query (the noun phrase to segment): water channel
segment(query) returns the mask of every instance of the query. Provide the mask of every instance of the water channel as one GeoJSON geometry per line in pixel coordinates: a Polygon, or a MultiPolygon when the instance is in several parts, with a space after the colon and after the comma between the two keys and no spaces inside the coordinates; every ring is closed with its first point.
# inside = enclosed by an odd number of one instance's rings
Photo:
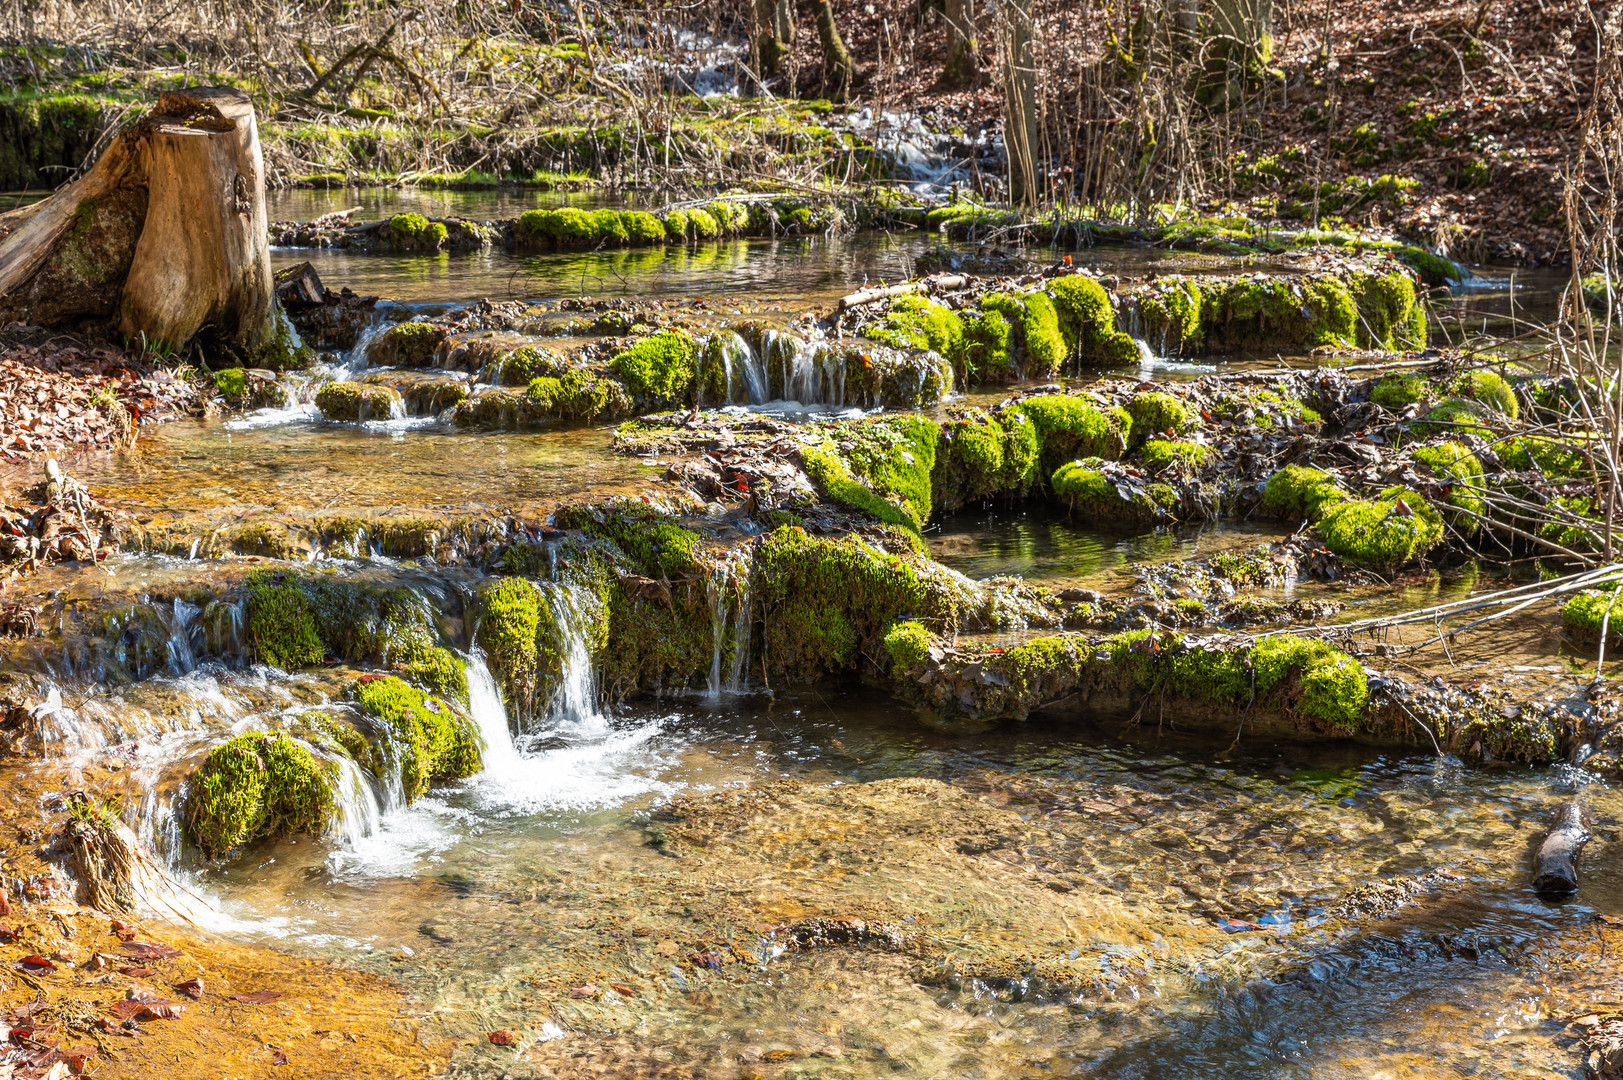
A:
{"type": "MultiPolygon", "coordinates": [[[[473,1077],[612,1075],[903,1077],[1579,1077],[1564,1018],[1623,974],[1595,934],[1596,916],[1623,917],[1623,868],[1615,857],[1623,795],[1579,767],[1482,769],[1414,750],[1246,740],[1229,749],[1178,730],[1176,715],[1130,725],[1056,713],[970,735],[935,730],[873,688],[854,683],[771,690],[746,673],[716,679],[709,692],[602,706],[577,633],[558,696],[526,722],[507,715],[460,612],[478,574],[360,553],[312,552],[313,567],[417,588],[470,662],[470,704],[486,745],[484,771],[407,806],[387,777],[354,774],[330,834],[261,845],[209,866],[181,843],[177,807],[184,778],[211,746],[240,731],[290,729],[313,712],[342,712],[346,670],[291,674],[244,661],[242,642],[204,641],[197,612],[170,605],[171,651],[158,672],[132,681],[40,660],[56,687],[49,772],[128,791],[138,828],[180,890],[155,898],[212,932],[390,975],[437,1036],[456,1040],[451,1075],[473,1077]],[[1527,885],[1527,852],[1556,804],[1582,787],[1598,836],[1579,900],[1548,905],[1527,885]],[[1428,885],[1384,917],[1332,919],[1349,893],[1373,880],[1424,875],[1428,885]],[[858,943],[792,949],[788,927],[813,914],[862,920],[876,930],[858,943]],[[517,1034],[514,1047],[484,1040],[496,1028],[517,1034]]],[[[329,424],[300,407],[151,428],[133,450],[75,463],[77,477],[148,523],[183,514],[342,510],[480,512],[635,490],[652,468],[611,451],[607,429],[471,434],[432,417],[359,426],[329,424]]],[[[914,235],[867,234],[612,253],[415,258],[277,250],[277,266],[310,259],[327,283],[409,304],[629,295],[790,310],[823,305],[865,283],[903,279],[929,244],[914,235]]],[[[1140,566],[1255,544],[1273,534],[1247,524],[1121,534],[1083,528],[1048,510],[990,507],[936,520],[925,533],[931,556],[973,580],[1016,574],[1034,582],[1120,589],[1140,566]]],[[[580,196],[286,192],[271,217],[304,219],[335,208],[501,217],[580,196]]],[[[249,562],[139,554],[50,583],[60,601],[105,590],[138,596],[241,570],[249,562]]],[[[1543,310],[1558,282],[1483,271],[1443,313],[1462,325],[1543,310]]],[[[1204,261],[1158,251],[1090,249],[1084,261],[1126,274],[1204,261]]],[[[1570,682],[1552,645],[1533,642],[1516,659],[1570,682]]],[[[1198,375],[1199,365],[1145,364],[1147,377],[1198,375]]],[[[558,612],[575,602],[558,583],[542,584],[558,612]]]]}

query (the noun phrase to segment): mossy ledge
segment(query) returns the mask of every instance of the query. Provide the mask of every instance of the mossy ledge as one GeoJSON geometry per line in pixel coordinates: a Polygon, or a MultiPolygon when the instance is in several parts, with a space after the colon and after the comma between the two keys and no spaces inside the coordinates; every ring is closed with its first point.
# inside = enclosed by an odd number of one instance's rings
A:
{"type": "Polygon", "coordinates": [[[1142,722],[1146,714],[1186,731],[1241,733],[1296,738],[1347,738],[1369,743],[1432,746],[1433,734],[1443,749],[1482,760],[1544,762],[1558,758],[1580,733],[1534,706],[1509,706],[1503,696],[1485,687],[1463,693],[1463,702],[1398,678],[1373,676],[1358,659],[1317,638],[1294,633],[1196,640],[1153,627],[1102,637],[1071,634],[1035,638],[1003,650],[960,649],[911,630],[885,645],[896,662],[888,680],[893,692],[939,724],[977,727],[998,720],[1022,720],[1042,709],[1055,715],[1084,714],[1101,722],[1142,722]]]}

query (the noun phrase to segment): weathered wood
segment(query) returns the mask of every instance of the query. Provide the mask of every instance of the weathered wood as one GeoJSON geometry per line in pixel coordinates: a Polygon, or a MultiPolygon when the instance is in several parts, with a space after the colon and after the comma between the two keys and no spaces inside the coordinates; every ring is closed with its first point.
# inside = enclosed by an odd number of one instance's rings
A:
{"type": "Polygon", "coordinates": [[[1585,811],[1579,802],[1573,801],[1563,806],[1558,813],[1553,827],[1542,842],[1536,857],[1533,885],[1536,892],[1544,896],[1564,896],[1574,894],[1578,888],[1577,864],[1580,852],[1591,836],[1588,830],[1585,811]]]}
{"type": "Polygon", "coordinates": [[[0,216],[0,321],[22,321],[42,326],[97,326],[158,347],[179,351],[205,330],[208,344],[239,364],[275,347],[280,337],[268,254],[263,167],[252,104],[246,95],[232,88],[204,87],[163,93],[151,114],[122,130],[85,174],[40,203],[0,216]]]}
{"type": "Polygon", "coordinates": [[[207,325],[216,344],[247,354],[257,353],[275,338],[274,299],[268,247],[263,164],[252,103],[244,93],[230,88],[206,87],[162,94],[146,135],[150,195],[146,220],[124,288],[120,325],[124,333],[180,349],[207,325]]]}
{"type": "Polygon", "coordinates": [[[837,305],[841,311],[874,303],[883,300],[921,292],[936,293],[957,291],[967,287],[970,282],[969,275],[939,275],[929,278],[893,286],[867,288],[841,298],[837,305]]]}

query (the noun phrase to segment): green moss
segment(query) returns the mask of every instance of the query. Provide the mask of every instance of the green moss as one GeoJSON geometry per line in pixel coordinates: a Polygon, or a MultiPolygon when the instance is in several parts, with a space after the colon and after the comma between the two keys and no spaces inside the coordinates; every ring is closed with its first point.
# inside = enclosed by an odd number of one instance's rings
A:
{"type": "Polygon", "coordinates": [[[1430,391],[1429,383],[1421,376],[1411,373],[1389,373],[1376,380],[1370,389],[1370,400],[1393,412],[1400,412],[1409,405],[1427,397],[1430,391]]]}
{"type": "Polygon", "coordinates": [[[610,360],[609,367],[624,385],[638,410],[687,404],[693,396],[697,373],[698,345],[691,336],[681,330],[666,330],[643,338],[610,360]]]}
{"type": "Polygon", "coordinates": [[[923,557],[886,554],[854,536],[836,540],[811,537],[796,527],[778,529],[761,540],[756,553],[754,582],[764,619],[763,654],[778,672],[805,678],[850,668],[861,655],[874,655],[890,627],[898,620],[915,620],[947,629],[955,626],[973,597],[965,587],[954,583],[923,557]]]}
{"type": "Polygon", "coordinates": [[[516,229],[521,239],[534,243],[549,243],[556,246],[576,248],[593,247],[625,241],[627,231],[614,211],[606,212],[613,217],[612,225],[604,212],[587,211],[574,207],[562,207],[557,209],[525,211],[517,220],[516,229]]]}
{"type": "Polygon", "coordinates": [[[704,240],[716,239],[721,233],[721,227],[714,216],[706,210],[701,208],[694,208],[686,211],[689,226],[697,239],[704,240]]]}
{"type": "Polygon", "coordinates": [[[476,630],[476,640],[487,657],[492,670],[502,678],[504,694],[509,702],[526,701],[536,675],[538,662],[537,635],[541,620],[541,601],[536,587],[527,579],[504,577],[480,590],[478,597],[479,619],[476,630]]]}
{"type": "Polygon", "coordinates": [[[601,378],[587,369],[566,369],[556,377],[539,377],[529,383],[526,398],[536,411],[563,419],[590,422],[602,419],[616,419],[628,415],[632,410],[631,400],[624,387],[612,379],[601,378]]]}
{"type": "Polygon", "coordinates": [[[983,381],[1012,381],[1018,376],[1012,364],[1011,352],[1012,326],[1000,312],[975,310],[961,313],[964,330],[959,360],[960,382],[967,386],[983,381]]]}
{"type": "Polygon", "coordinates": [[[404,414],[404,404],[400,392],[389,386],[340,381],[326,383],[317,394],[316,405],[327,419],[351,422],[385,419],[404,414]]]}
{"type": "Polygon", "coordinates": [[[1117,459],[1126,451],[1132,428],[1131,414],[1118,407],[1101,407],[1085,398],[1071,395],[1050,394],[1027,398],[1016,407],[1035,423],[1042,452],[1042,465],[1057,468],[1059,463],[1081,457],[1095,457],[1107,460],[1117,459]]]}
{"type": "Polygon", "coordinates": [[[1328,548],[1350,564],[1388,570],[1417,559],[1442,539],[1444,530],[1440,514],[1418,494],[1395,486],[1372,500],[1350,499],[1328,505],[1321,510],[1317,528],[1328,548]]]}
{"type": "Polygon", "coordinates": [[[1053,300],[1044,292],[1035,291],[1027,293],[994,293],[982,298],[978,307],[983,314],[998,314],[1017,333],[1007,344],[1002,365],[991,363],[991,357],[978,367],[983,379],[996,377],[1044,379],[1055,374],[1068,351],[1060,331],[1057,312],[1053,300]]]}
{"type": "Polygon", "coordinates": [[[1198,415],[1192,406],[1168,393],[1157,391],[1136,393],[1128,408],[1132,421],[1133,437],[1147,439],[1154,434],[1183,435],[1192,430],[1198,423],[1198,415]]]}
{"type": "Polygon", "coordinates": [[[1450,441],[1438,445],[1418,448],[1412,453],[1415,459],[1429,467],[1435,475],[1449,481],[1448,503],[1478,515],[1486,515],[1487,506],[1481,495],[1484,489],[1484,471],[1480,462],[1472,452],[1462,444],[1450,441]]]}
{"type": "Polygon", "coordinates": [[[1164,342],[1163,351],[1180,354],[1187,343],[1198,343],[1203,337],[1201,324],[1204,301],[1200,287],[1192,281],[1179,280],[1161,290],[1142,297],[1139,302],[1140,320],[1145,336],[1150,340],[1164,342]]]}
{"type": "Polygon", "coordinates": [[[700,535],[682,526],[675,518],[657,511],[642,502],[622,500],[598,506],[565,507],[556,513],[554,519],[559,528],[581,530],[589,536],[610,540],[626,556],[637,573],[655,579],[678,579],[699,575],[702,571],[697,558],[700,535]]]}
{"type": "Polygon", "coordinates": [[[420,687],[465,706],[470,702],[465,660],[444,647],[433,646],[424,649],[412,659],[402,665],[402,671],[407,679],[420,687]]]}
{"type": "Polygon", "coordinates": [[[690,230],[688,215],[683,210],[672,210],[667,213],[664,220],[664,225],[669,239],[675,241],[685,240],[690,230]]]}
{"type": "Polygon", "coordinates": [[[1413,276],[1406,269],[1395,268],[1384,273],[1376,274],[1357,273],[1352,280],[1358,291],[1356,332],[1359,344],[1367,348],[1398,349],[1422,349],[1427,345],[1428,327],[1424,306],[1418,301],[1413,276]]]}
{"type": "Polygon", "coordinates": [[[503,353],[491,366],[494,370],[491,380],[507,386],[526,386],[537,377],[558,375],[563,369],[562,360],[550,350],[536,346],[525,346],[503,353]]]}
{"type": "Polygon", "coordinates": [[[1322,722],[1337,732],[1350,733],[1359,729],[1368,705],[1367,675],[1359,662],[1320,640],[1280,635],[1259,640],[1250,653],[1260,695],[1277,686],[1294,668],[1300,675],[1301,696],[1296,706],[1297,711],[1322,722]]]}
{"type": "Polygon", "coordinates": [[[1421,435],[1450,435],[1473,434],[1483,438],[1491,437],[1489,429],[1480,423],[1488,415],[1489,409],[1480,403],[1464,398],[1455,397],[1443,400],[1426,413],[1421,422],[1415,424],[1412,430],[1421,435]]]}
{"type": "Polygon", "coordinates": [[[427,322],[414,321],[399,324],[389,329],[372,344],[368,351],[368,362],[380,366],[421,367],[430,366],[437,349],[448,333],[443,327],[427,322]]]}
{"type": "Polygon", "coordinates": [[[213,377],[216,386],[220,393],[232,404],[240,403],[246,391],[246,377],[243,368],[229,368],[215,372],[213,377]]]}
{"type": "Polygon", "coordinates": [[[1506,467],[1517,470],[1537,469],[1550,478],[1565,479],[1585,476],[1588,472],[1587,460],[1583,454],[1569,445],[1556,439],[1533,436],[1520,436],[1506,441],[1500,448],[1500,457],[1506,467]]]}
{"type": "Polygon", "coordinates": [[[1038,427],[1020,410],[1006,410],[1001,420],[983,411],[976,410],[963,415],[944,426],[938,485],[944,489],[942,497],[954,505],[1004,492],[1024,492],[1035,480],[1040,448],[1038,427]]]}
{"type": "Polygon", "coordinates": [[[1451,390],[1455,395],[1475,401],[1511,419],[1519,417],[1519,406],[1515,393],[1502,376],[1491,370],[1482,369],[1463,373],[1452,383],[1451,390]]]}
{"type": "Polygon", "coordinates": [[[666,226],[658,217],[645,211],[626,211],[620,215],[622,225],[631,242],[637,244],[661,244],[667,241],[668,236],[666,226]]]}
{"type": "Polygon", "coordinates": [[[317,624],[316,610],[310,598],[294,579],[266,571],[256,571],[246,579],[247,607],[245,623],[248,642],[258,660],[276,667],[292,669],[317,665],[325,658],[326,648],[317,624]]]}
{"type": "Polygon", "coordinates": [[[963,321],[956,312],[923,296],[914,295],[900,298],[891,306],[882,324],[870,326],[862,332],[870,339],[899,348],[927,349],[949,359],[956,357],[960,351],[964,335],[963,321]]]}
{"type": "Polygon", "coordinates": [[[303,744],[285,736],[252,732],[238,736],[212,749],[188,783],[185,814],[186,835],[209,857],[216,857],[253,840],[296,833],[318,834],[324,830],[334,801],[332,772],[303,744]]]}
{"type": "Polygon", "coordinates": [[[1146,442],[1140,451],[1141,461],[1152,473],[1176,469],[1185,471],[1198,469],[1212,454],[1211,448],[1202,444],[1153,439],[1146,442]]]}
{"type": "Polygon", "coordinates": [[[941,429],[922,416],[840,428],[839,435],[855,437],[852,458],[849,464],[832,443],[802,445],[801,453],[806,472],[827,496],[868,513],[880,521],[918,533],[932,510],[931,476],[941,429]]]}
{"type": "Polygon", "coordinates": [[[1085,520],[1125,524],[1142,524],[1169,517],[1182,503],[1175,489],[1163,484],[1150,484],[1145,490],[1126,494],[1099,469],[1103,462],[1097,459],[1082,459],[1062,466],[1053,474],[1050,483],[1054,495],[1085,520]]]}
{"type": "Polygon", "coordinates": [[[1617,588],[1613,587],[1596,590],[1585,590],[1574,595],[1564,603],[1561,609],[1561,616],[1564,626],[1577,642],[1587,645],[1594,645],[1600,641],[1603,621],[1605,622],[1608,651],[1623,640],[1623,596],[1615,604],[1612,600],[1617,588]]]}
{"type": "Polygon", "coordinates": [[[393,216],[389,223],[390,233],[396,249],[420,253],[433,253],[438,251],[448,235],[447,227],[443,223],[430,221],[423,216],[415,213],[406,213],[393,216]]]}
{"type": "Polygon", "coordinates": [[[470,720],[448,702],[429,696],[397,677],[364,677],[355,684],[352,691],[359,706],[382,722],[390,732],[398,758],[403,792],[410,801],[423,797],[434,782],[461,778],[475,774],[480,767],[481,753],[478,735],[470,720]]]}
{"type": "Polygon", "coordinates": [[[1272,515],[1298,520],[1316,520],[1324,507],[1347,498],[1346,493],[1336,486],[1332,474],[1318,469],[1295,465],[1283,468],[1270,477],[1265,488],[1261,509],[1272,515]]]}
{"type": "Polygon", "coordinates": [[[922,666],[928,658],[933,635],[920,623],[915,621],[902,621],[893,625],[883,638],[883,646],[890,659],[892,669],[897,672],[906,672],[922,666]]]}

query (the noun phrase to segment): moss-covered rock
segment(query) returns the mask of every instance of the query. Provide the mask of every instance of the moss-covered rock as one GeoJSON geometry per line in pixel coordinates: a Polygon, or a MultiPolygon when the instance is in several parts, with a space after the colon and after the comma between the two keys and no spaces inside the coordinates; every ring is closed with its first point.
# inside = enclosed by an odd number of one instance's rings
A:
{"type": "Polygon", "coordinates": [[[348,422],[388,419],[405,415],[404,401],[399,391],[390,386],[342,381],[326,383],[317,394],[316,405],[327,419],[348,422]]]}
{"type": "Polygon", "coordinates": [[[915,416],[874,420],[833,428],[829,441],[802,443],[801,451],[803,467],[825,496],[864,511],[886,524],[901,526],[917,534],[931,514],[934,503],[932,481],[942,429],[927,418],[915,416]],[[848,451],[839,450],[840,440],[852,448],[848,451]]]}
{"type": "Polygon", "coordinates": [[[1349,499],[1323,506],[1316,528],[1328,548],[1349,564],[1389,571],[1422,556],[1442,539],[1444,531],[1441,515],[1418,494],[1400,487],[1387,488],[1377,499],[1349,499]]]}
{"type": "Polygon", "coordinates": [[[1476,401],[1459,397],[1451,397],[1442,401],[1426,412],[1421,421],[1414,424],[1413,429],[1415,433],[1424,436],[1442,435],[1455,436],[1469,434],[1484,438],[1490,437],[1490,431],[1484,422],[1490,419],[1492,412],[1488,407],[1476,401]]]}
{"type": "Polygon", "coordinates": [[[412,321],[397,324],[371,341],[367,348],[367,361],[374,366],[395,367],[432,367],[437,350],[450,334],[446,327],[433,323],[421,321],[412,321]]]}
{"type": "Polygon", "coordinates": [[[1141,447],[1139,453],[1141,462],[1151,473],[1172,472],[1185,472],[1198,470],[1214,453],[1211,447],[1204,444],[1156,439],[1151,439],[1141,447]]]}
{"type": "Polygon", "coordinates": [[[449,373],[418,371],[387,371],[367,375],[362,380],[363,385],[389,388],[399,395],[405,414],[415,416],[432,416],[455,406],[468,397],[470,390],[469,383],[460,376],[449,373]]]}
{"type": "Polygon", "coordinates": [[[390,752],[396,758],[403,793],[409,801],[423,797],[434,782],[464,778],[479,771],[482,752],[478,734],[471,720],[446,700],[429,695],[394,676],[368,676],[358,680],[351,690],[359,707],[378,720],[391,739],[390,752]]]}
{"type": "Polygon", "coordinates": [[[1067,463],[1053,474],[1050,485],[1055,497],[1065,504],[1076,517],[1093,522],[1140,525],[1173,518],[1182,501],[1176,489],[1164,484],[1154,483],[1146,485],[1107,475],[1104,461],[1089,458],[1067,463]]]}
{"type": "Polygon", "coordinates": [[[1268,515],[1298,521],[1315,521],[1326,506],[1346,499],[1349,495],[1335,483],[1333,475],[1326,471],[1308,467],[1291,465],[1277,471],[1267,480],[1260,509],[1268,515]]]}
{"type": "Polygon", "coordinates": [[[566,366],[562,357],[554,350],[543,346],[527,345],[504,351],[480,373],[480,380],[501,385],[526,387],[536,378],[546,376],[558,376],[564,371],[566,366]]]}
{"type": "Polygon", "coordinates": [[[526,396],[534,409],[545,415],[565,420],[593,422],[622,419],[632,413],[631,399],[622,383],[609,378],[600,377],[588,369],[566,369],[558,377],[540,376],[529,383],[526,396]]]}
{"type": "Polygon", "coordinates": [[[1430,395],[1431,388],[1429,382],[1420,375],[1406,372],[1394,372],[1382,376],[1371,383],[1370,400],[1393,412],[1400,412],[1412,403],[1424,400],[1430,395]]]}
{"type": "Polygon", "coordinates": [[[396,253],[431,254],[440,252],[449,234],[446,225],[440,222],[433,222],[416,212],[394,215],[389,221],[390,250],[396,253]]]}
{"type": "Polygon", "coordinates": [[[1006,382],[1024,379],[1047,379],[1057,373],[1067,354],[1054,301],[1044,291],[994,293],[981,298],[973,331],[965,336],[963,347],[967,370],[979,382],[1006,382]]]}
{"type": "Polygon", "coordinates": [[[922,556],[888,554],[855,537],[828,539],[813,537],[797,527],[783,527],[762,538],[756,553],[754,583],[764,622],[763,653],[776,678],[812,678],[822,673],[852,669],[861,655],[874,656],[892,625],[899,619],[911,619],[944,629],[954,627],[975,602],[971,589],[922,556]]]}
{"type": "Polygon", "coordinates": [[[590,211],[574,207],[563,207],[554,209],[525,211],[515,222],[513,232],[515,245],[525,249],[550,247],[580,249],[663,242],[665,238],[663,225],[655,234],[648,221],[658,222],[654,215],[625,213],[606,209],[590,211]]]}
{"type": "Polygon", "coordinates": [[[1504,416],[1514,420],[1519,416],[1519,405],[1515,393],[1503,377],[1496,372],[1484,369],[1461,373],[1449,387],[1455,396],[1475,401],[1504,416]]]}
{"type": "Polygon", "coordinates": [[[187,837],[209,857],[217,857],[254,840],[297,833],[319,834],[325,829],[334,801],[335,778],[332,770],[304,744],[284,735],[252,733],[238,736],[212,749],[188,783],[184,819],[187,837]]]}
{"type": "Polygon", "coordinates": [[[963,346],[965,324],[957,312],[922,295],[900,297],[891,305],[882,322],[867,327],[863,332],[869,339],[895,347],[928,350],[950,359],[957,357],[963,346]]]}
{"type": "Polygon", "coordinates": [[[504,697],[511,703],[528,708],[533,693],[538,663],[537,636],[541,621],[543,605],[537,588],[532,582],[520,577],[504,577],[481,588],[476,601],[478,616],[475,638],[488,659],[491,669],[503,682],[504,697]]]}
{"type": "Polygon", "coordinates": [[[1020,409],[1008,409],[995,416],[979,409],[964,413],[944,425],[935,479],[936,496],[942,507],[953,508],[1001,493],[1022,494],[1035,482],[1042,445],[1038,426],[1020,409]]]}
{"type": "Polygon", "coordinates": [[[331,576],[261,570],[244,580],[245,603],[244,628],[249,648],[256,660],[289,670],[318,665],[329,657],[347,662],[391,666],[408,665],[436,655],[441,639],[436,613],[425,598],[404,587],[382,585],[331,576]]]}
{"type": "Polygon", "coordinates": [[[922,667],[927,660],[933,637],[924,625],[916,621],[907,620],[895,623],[885,635],[882,643],[893,671],[905,673],[922,667]]]}
{"type": "MultiPolygon", "coordinates": [[[[1487,505],[1482,496],[1485,488],[1484,471],[1480,461],[1468,448],[1457,442],[1449,441],[1437,445],[1416,448],[1413,453],[1415,460],[1425,465],[1438,477],[1448,481],[1449,487],[1446,497],[1449,504],[1478,516],[1486,515],[1487,505]]],[[[1474,527],[1474,522],[1465,515],[1454,514],[1457,525],[1474,527]]]]}
{"type": "Polygon", "coordinates": [[[1168,393],[1157,391],[1136,393],[1127,409],[1132,419],[1132,433],[1135,441],[1148,439],[1158,435],[1173,437],[1187,434],[1197,426],[1200,418],[1192,405],[1168,393]]]}
{"type": "Polygon", "coordinates": [[[1041,469],[1046,477],[1066,461],[1087,457],[1114,460],[1120,458],[1128,447],[1132,430],[1132,416],[1123,408],[1103,405],[1081,396],[1052,394],[1026,398],[1016,407],[1035,423],[1041,450],[1041,469]]]}
{"type": "Polygon", "coordinates": [[[1608,588],[1585,590],[1575,594],[1562,605],[1561,618],[1568,635],[1575,643],[1592,648],[1600,643],[1604,621],[1607,646],[1609,653],[1623,644],[1623,599],[1614,602],[1616,586],[1608,588]]]}
{"type": "Polygon", "coordinates": [[[1140,356],[1137,345],[1129,335],[1117,329],[1114,310],[1108,293],[1098,281],[1084,274],[1071,274],[1054,279],[1048,284],[1057,314],[1058,327],[1069,356],[1074,359],[1110,366],[1119,366],[1137,362],[1140,356]]]}
{"type": "Polygon", "coordinates": [[[679,330],[667,330],[644,337],[614,357],[609,364],[610,370],[626,389],[636,409],[643,411],[692,404],[697,374],[698,345],[691,335],[679,330]]]}

